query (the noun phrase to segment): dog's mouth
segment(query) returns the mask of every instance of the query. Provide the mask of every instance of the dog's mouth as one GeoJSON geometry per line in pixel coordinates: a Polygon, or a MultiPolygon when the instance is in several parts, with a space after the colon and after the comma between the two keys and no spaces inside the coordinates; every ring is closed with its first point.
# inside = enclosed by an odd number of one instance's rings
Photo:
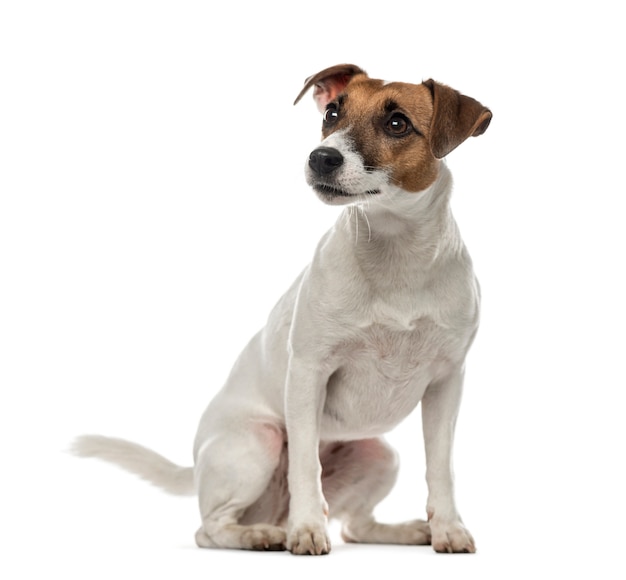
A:
{"type": "Polygon", "coordinates": [[[328,199],[358,197],[377,195],[381,191],[376,189],[372,190],[368,190],[362,193],[352,193],[337,187],[322,183],[314,183],[312,186],[317,193],[328,199]]]}

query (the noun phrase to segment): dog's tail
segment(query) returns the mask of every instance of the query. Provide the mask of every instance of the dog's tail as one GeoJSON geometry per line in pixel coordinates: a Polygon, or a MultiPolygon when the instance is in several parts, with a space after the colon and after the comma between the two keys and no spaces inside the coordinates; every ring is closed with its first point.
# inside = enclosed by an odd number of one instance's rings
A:
{"type": "Polygon", "coordinates": [[[97,435],[85,435],[75,439],[70,449],[71,452],[80,457],[93,457],[113,463],[149,482],[169,493],[177,495],[195,495],[193,468],[178,466],[159,454],[140,445],[125,440],[97,435]]]}

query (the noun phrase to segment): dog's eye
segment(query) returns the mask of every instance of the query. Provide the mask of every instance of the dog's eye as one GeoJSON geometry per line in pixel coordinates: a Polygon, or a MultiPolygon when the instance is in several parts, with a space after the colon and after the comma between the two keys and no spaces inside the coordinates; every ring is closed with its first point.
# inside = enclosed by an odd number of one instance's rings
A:
{"type": "Polygon", "coordinates": [[[385,124],[385,129],[388,134],[397,137],[405,136],[413,130],[413,126],[406,116],[399,113],[395,113],[390,117],[388,118],[385,124]]]}
{"type": "Polygon", "coordinates": [[[334,103],[330,103],[327,107],[324,113],[323,118],[324,123],[328,125],[332,125],[338,118],[338,112],[337,107],[334,103]]]}

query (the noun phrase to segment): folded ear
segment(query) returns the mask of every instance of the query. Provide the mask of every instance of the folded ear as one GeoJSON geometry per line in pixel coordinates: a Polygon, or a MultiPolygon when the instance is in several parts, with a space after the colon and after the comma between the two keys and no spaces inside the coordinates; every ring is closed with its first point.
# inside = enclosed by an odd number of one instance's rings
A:
{"type": "Polygon", "coordinates": [[[490,110],[472,98],[464,95],[450,87],[437,83],[431,79],[422,83],[429,88],[433,97],[433,118],[431,123],[430,140],[431,151],[436,158],[443,158],[470,136],[479,136],[485,132],[492,118],[492,114],[490,110]]]}
{"type": "Polygon", "coordinates": [[[345,87],[356,74],[366,74],[364,71],[355,65],[347,64],[341,64],[326,69],[306,79],[303,88],[295,100],[294,105],[300,100],[310,87],[315,86],[313,96],[318,108],[322,113],[325,109],[327,104],[335,98],[345,87]]]}

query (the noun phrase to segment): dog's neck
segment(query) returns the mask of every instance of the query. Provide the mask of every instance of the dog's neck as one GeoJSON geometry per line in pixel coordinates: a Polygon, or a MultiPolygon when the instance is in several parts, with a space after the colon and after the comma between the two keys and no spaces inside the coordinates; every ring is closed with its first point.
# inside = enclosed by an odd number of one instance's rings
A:
{"type": "Polygon", "coordinates": [[[372,259],[376,253],[392,268],[400,261],[421,269],[431,266],[439,259],[443,259],[452,252],[458,252],[462,247],[461,239],[450,209],[450,200],[452,185],[452,178],[446,164],[442,162],[437,180],[424,191],[417,193],[410,193],[399,190],[384,192],[367,204],[354,208],[347,209],[344,224],[354,242],[355,253],[366,258],[365,262],[372,263],[372,259]]]}

